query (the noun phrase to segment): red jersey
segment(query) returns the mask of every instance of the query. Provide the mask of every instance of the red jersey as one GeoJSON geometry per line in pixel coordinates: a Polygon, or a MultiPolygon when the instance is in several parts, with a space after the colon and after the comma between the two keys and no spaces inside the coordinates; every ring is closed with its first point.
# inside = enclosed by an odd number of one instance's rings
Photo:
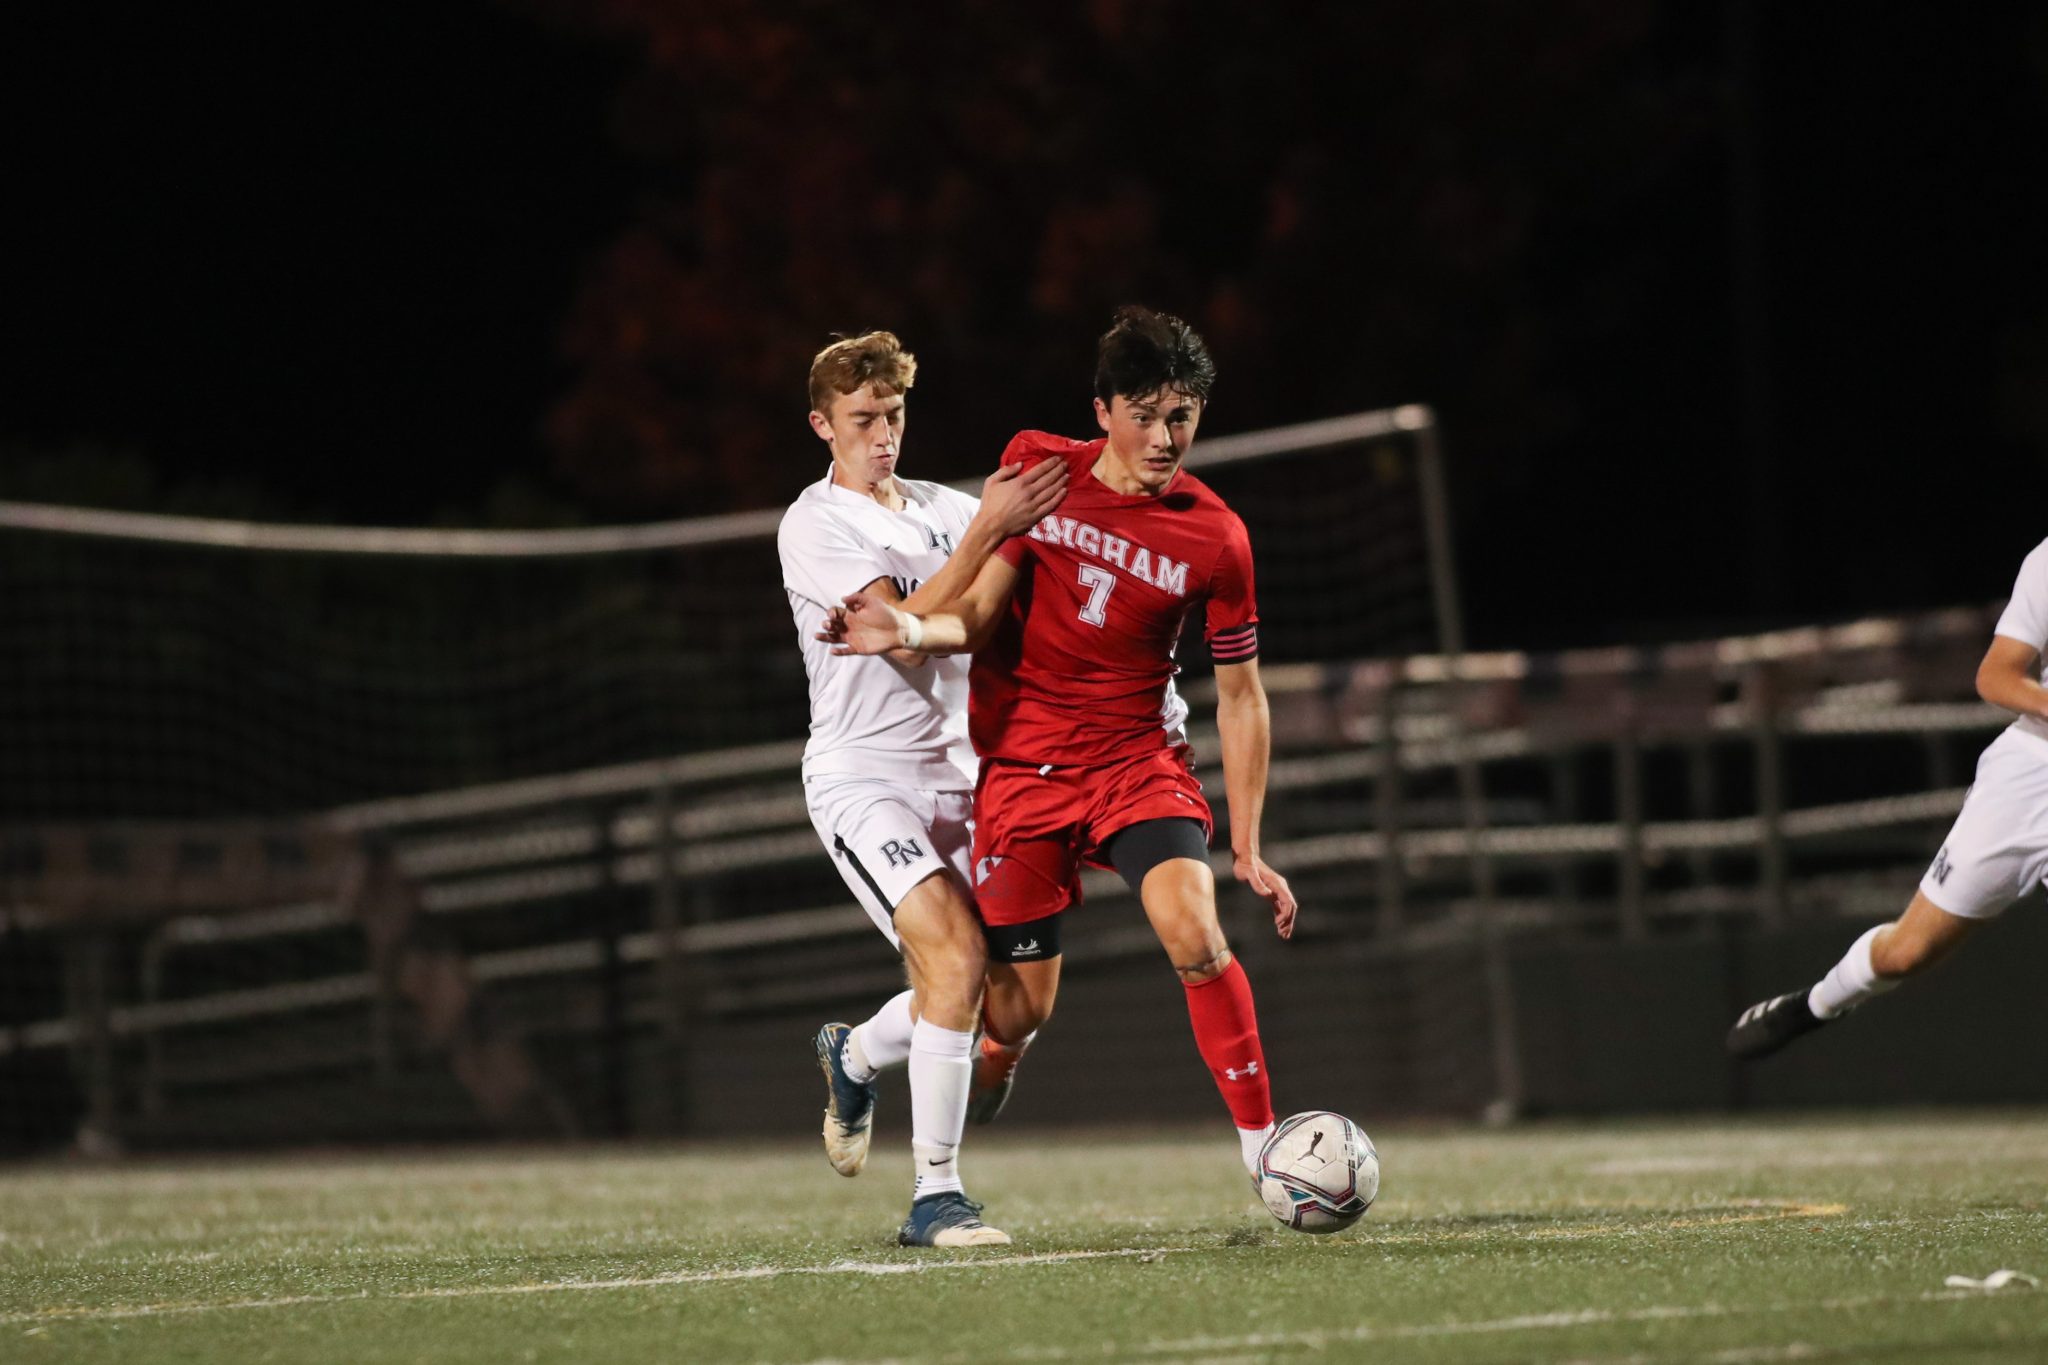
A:
{"type": "Polygon", "coordinates": [[[1065,459],[1071,470],[1070,490],[1056,512],[997,550],[1021,575],[1011,603],[990,644],[974,654],[970,675],[970,735],[982,758],[1060,765],[1098,765],[1182,744],[1186,707],[1173,688],[1176,645],[1187,615],[1205,603],[1205,636],[1217,663],[1243,662],[1258,654],[1252,558],[1246,527],[1213,491],[1182,468],[1158,496],[1114,492],[1090,473],[1106,441],[1080,442],[1039,432],[1022,432],[1005,448],[1002,464],[1028,464],[1049,457],[1065,459]]]}

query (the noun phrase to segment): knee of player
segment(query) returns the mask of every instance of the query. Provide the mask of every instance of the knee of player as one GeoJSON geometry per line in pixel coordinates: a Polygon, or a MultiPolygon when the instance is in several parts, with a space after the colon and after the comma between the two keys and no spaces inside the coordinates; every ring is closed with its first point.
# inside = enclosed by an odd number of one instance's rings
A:
{"type": "Polygon", "coordinates": [[[970,921],[952,929],[946,936],[944,946],[949,961],[976,983],[976,990],[985,975],[989,961],[988,945],[980,924],[970,921]]]}
{"type": "Polygon", "coordinates": [[[989,996],[984,1005],[982,1017],[985,1032],[999,1045],[1015,1046],[1043,1027],[1053,1013],[1053,1003],[1050,997],[1044,999],[1026,998],[998,1001],[989,996]]]}
{"type": "Polygon", "coordinates": [[[1023,1029],[1027,1032],[1034,1031],[1043,1026],[1054,1013],[1056,1001],[1056,988],[1048,986],[1031,991],[1022,1002],[1020,1012],[1023,1029]]]}
{"type": "Polygon", "coordinates": [[[957,946],[957,950],[948,954],[940,973],[949,995],[978,1008],[983,994],[987,965],[985,948],[977,938],[974,942],[957,946]]]}
{"type": "Polygon", "coordinates": [[[1233,959],[1231,951],[1220,943],[1213,951],[1184,957],[1176,956],[1173,966],[1176,973],[1185,984],[1198,984],[1214,979],[1225,971],[1233,959]]]}

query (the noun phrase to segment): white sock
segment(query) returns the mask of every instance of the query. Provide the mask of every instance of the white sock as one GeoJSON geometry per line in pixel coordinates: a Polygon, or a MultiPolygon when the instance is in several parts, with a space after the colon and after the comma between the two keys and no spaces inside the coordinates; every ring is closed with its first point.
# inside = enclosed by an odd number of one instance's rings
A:
{"type": "Polygon", "coordinates": [[[1831,1019],[1896,986],[1900,979],[1879,977],[1871,960],[1874,939],[1884,926],[1876,926],[1860,936],[1840,961],[1809,991],[1808,1004],[1814,1015],[1822,1019],[1831,1019]]]}
{"type": "Polygon", "coordinates": [[[842,1053],[847,1075],[860,1084],[872,1082],[880,1071],[905,1063],[911,1052],[913,1021],[911,1011],[912,991],[905,990],[885,1003],[875,1014],[850,1032],[842,1053]]]}
{"type": "Polygon", "coordinates": [[[967,1098],[972,1074],[971,1050],[975,1041],[971,1032],[948,1030],[921,1018],[914,1026],[909,1062],[909,1081],[912,1115],[912,1141],[916,1173],[914,1198],[962,1188],[958,1167],[958,1151],[964,1128],[967,1098]]]}
{"type": "Polygon", "coordinates": [[[1276,1129],[1273,1123],[1260,1128],[1237,1128],[1240,1145],[1241,1157],[1248,1172],[1257,1175],[1260,1150],[1276,1129]]]}

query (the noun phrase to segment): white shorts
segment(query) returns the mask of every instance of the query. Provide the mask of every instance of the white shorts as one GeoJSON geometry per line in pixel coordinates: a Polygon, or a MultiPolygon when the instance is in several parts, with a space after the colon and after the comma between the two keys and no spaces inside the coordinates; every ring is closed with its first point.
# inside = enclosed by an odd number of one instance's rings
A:
{"type": "Polygon", "coordinates": [[[962,887],[971,887],[972,791],[930,791],[877,780],[828,775],[805,781],[806,801],[811,820],[851,892],[892,945],[900,946],[892,921],[893,911],[916,885],[933,874],[951,868],[962,887]]]}
{"type": "Polygon", "coordinates": [[[2009,729],[1987,746],[1978,762],[1975,781],[1947,838],[1920,885],[1921,892],[1938,907],[1961,918],[1984,919],[1998,915],[2048,877],[2048,745],[2033,736],[2009,729]]]}

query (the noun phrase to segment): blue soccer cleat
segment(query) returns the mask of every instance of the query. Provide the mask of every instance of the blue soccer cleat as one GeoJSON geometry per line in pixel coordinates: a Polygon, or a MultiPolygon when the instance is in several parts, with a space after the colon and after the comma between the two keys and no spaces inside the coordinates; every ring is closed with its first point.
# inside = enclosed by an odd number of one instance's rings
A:
{"type": "Polygon", "coordinates": [[[983,1206],[968,1199],[959,1191],[946,1191],[916,1199],[898,1235],[898,1245],[948,1248],[1008,1245],[1012,1240],[1007,1233],[984,1224],[979,1217],[983,1206]]]}
{"type": "Polygon", "coordinates": [[[838,1021],[824,1025],[814,1039],[817,1058],[828,1084],[828,1101],[822,1128],[827,1155],[834,1169],[843,1176],[856,1176],[865,1165],[869,1149],[876,1092],[874,1084],[855,1081],[846,1074],[842,1052],[851,1027],[838,1021]]]}

